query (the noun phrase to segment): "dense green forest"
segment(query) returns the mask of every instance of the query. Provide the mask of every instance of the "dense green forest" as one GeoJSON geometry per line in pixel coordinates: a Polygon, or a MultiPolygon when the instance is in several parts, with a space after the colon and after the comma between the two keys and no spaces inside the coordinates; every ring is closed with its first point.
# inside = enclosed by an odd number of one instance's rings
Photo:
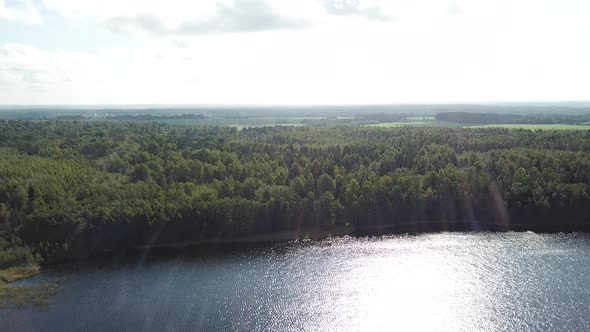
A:
{"type": "Polygon", "coordinates": [[[442,112],[435,115],[436,121],[460,124],[586,124],[590,123],[590,113],[560,114],[548,114],[528,113],[520,114],[498,113],[491,113],[457,112],[442,112]]]}
{"type": "Polygon", "coordinates": [[[0,123],[0,267],[44,259],[48,262],[149,245],[198,242],[214,238],[236,239],[255,235],[285,233],[300,237],[338,230],[353,234],[442,230],[590,230],[590,131],[543,131],[431,127],[425,128],[386,128],[345,127],[335,128],[286,127],[245,128],[176,126],[153,122],[47,121],[34,122],[10,120],[0,123]]]}

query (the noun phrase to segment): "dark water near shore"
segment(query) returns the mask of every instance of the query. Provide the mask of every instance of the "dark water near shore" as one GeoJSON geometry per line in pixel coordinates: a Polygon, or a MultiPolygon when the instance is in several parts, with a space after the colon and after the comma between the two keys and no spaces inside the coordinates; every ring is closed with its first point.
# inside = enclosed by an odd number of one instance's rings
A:
{"type": "Polygon", "coordinates": [[[339,238],[316,242],[286,244],[212,254],[195,254],[189,257],[87,266],[49,271],[27,282],[62,278],[64,290],[45,307],[6,309],[0,310],[0,331],[91,331],[140,330],[169,331],[423,331],[590,331],[590,236],[575,234],[542,235],[530,233],[444,233],[413,236],[399,236],[365,239],[339,238]]]}

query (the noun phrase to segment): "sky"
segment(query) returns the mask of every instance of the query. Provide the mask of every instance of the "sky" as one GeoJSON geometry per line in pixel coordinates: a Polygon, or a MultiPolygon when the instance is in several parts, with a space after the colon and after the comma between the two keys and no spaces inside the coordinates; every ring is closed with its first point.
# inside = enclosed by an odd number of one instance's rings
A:
{"type": "Polygon", "coordinates": [[[354,104],[556,101],[589,101],[590,94],[590,0],[222,0],[0,0],[0,105],[87,104],[354,104]]]}

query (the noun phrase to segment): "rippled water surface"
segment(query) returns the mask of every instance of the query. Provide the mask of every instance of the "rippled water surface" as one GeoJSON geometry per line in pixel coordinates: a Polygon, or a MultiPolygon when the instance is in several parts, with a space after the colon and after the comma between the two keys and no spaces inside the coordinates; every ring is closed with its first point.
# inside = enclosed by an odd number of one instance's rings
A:
{"type": "Polygon", "coordinates": [[[0,330],[81,331],[138,330],[173,331],[411,331],[590,331],[590,236],[574,234],[541,235],[530,233],[474,233],[464,234],[444,233],[439,234],[361,239],[339,238],[316,242],[285,244],[213,255],[205,255],[129,264],[113,264],[49,272],[29,282],[58,277],[63,278],[64,292],[53,298],[47,307],[0,310],[0,330]]]}

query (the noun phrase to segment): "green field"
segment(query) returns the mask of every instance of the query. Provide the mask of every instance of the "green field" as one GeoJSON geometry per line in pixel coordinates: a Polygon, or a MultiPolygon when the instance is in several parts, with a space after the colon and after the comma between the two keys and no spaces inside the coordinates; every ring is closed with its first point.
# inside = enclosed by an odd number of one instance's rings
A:
{"type": "Polygon", "coordinates": [[[500,128],[517,129],[521,129],[538,130],[536,129],[545,130],[590,130],[590,125],[580,125],[558,124],[492,124],[488,125],[484,125],[464,126],[464,128],[500,128]]]}

